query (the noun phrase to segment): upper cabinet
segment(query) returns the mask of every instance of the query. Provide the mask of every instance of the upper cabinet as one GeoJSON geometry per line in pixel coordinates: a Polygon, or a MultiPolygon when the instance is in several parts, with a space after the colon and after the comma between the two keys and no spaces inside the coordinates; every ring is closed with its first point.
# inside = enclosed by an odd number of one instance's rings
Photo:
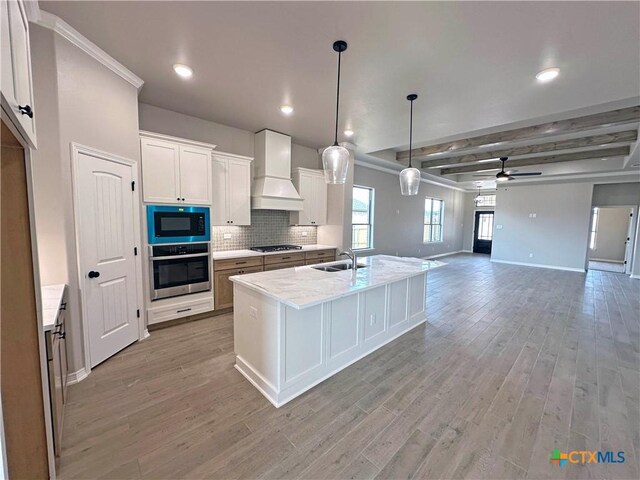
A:
{"type": "Polygon", "coordinates": [[[294,169],[293,179],[293,183],[303,200],[303,211],[290,212],[290,223],[296,225],[324,225],[327,221],[327,185],[325,181],[323,171],[301,168],[294,169]]]}
{"type": "Polygon", "coordinates": [[[141,132],[141,139],[142,179],[143,198],[145,203],[159,203],[199,205],[212,205],[212,196],[211,153],[215,146],[147,132],[141,132]]]}
{"type": "Polygon", "coordinates": [[[2,108],[6,111],[12,122],[32,148],[36,148],[35,110],[33,100],[32,78],[29,39],[29,27],[25,8],[22,0],[10,0],[0,2],[1,34],[1,50],[0,61],[1,75],[0,84],[2,108]]]}
{"type": "Polygon", "coordinates": [[[212,156],[213,174],[213,201],[211,213],[211,225],[251,225],[251,158],[220,152],[214,152],[212,156]]]}

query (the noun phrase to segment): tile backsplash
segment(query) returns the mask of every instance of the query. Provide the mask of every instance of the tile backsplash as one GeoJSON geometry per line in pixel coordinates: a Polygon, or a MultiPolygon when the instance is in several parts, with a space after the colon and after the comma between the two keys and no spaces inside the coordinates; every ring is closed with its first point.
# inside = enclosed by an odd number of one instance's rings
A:
{"type": "Polygon", "coordinates": [[[251,226],[212,226],[212,250],[217,251],[244,249],[257,246],[284,244],[309,245],[317,243],[317,227],[311,226],[289,226],[289,212],[276,210],[251,210],[251,226]],[[231,238],[225,239],[225,234],[230,234],[231,238]]]}

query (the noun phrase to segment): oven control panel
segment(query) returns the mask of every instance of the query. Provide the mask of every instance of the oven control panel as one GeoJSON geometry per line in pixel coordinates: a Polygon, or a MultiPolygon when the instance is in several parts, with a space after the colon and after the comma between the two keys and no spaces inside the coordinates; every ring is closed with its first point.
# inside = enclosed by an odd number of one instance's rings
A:
{"type": "Polygon", "coordinates": [[[209,251],[209,243],[190,243],[188,244],[160,245],[151,247],[152,251],[152,257],[161,257],[200,254],[207,254],[209,251]]]}

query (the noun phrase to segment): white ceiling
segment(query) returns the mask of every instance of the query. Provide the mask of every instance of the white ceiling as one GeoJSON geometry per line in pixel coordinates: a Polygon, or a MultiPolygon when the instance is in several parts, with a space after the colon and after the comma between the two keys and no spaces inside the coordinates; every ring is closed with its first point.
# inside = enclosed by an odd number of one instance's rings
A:
{"type": "Polygon", "coordinates": [[[408,142],[408,92],[420,95],[414,106],[414,144],[468,136],[470,132],[502,129],[509,124],[535,124],[541,119],[562,117],[566,111],[636,103],[640,88],[640,3],[636,2],[260,2],[53,2],[40,0],[40,7],[59,16],[144,80],[140,101],[250,131],[269,128],[291,134],[295,142],[315,148],[332,144],[337,54],[330,48],[335,39],[345,39],[350,45],[344,54],[340,129],[353,128],[359,157],[366,160],[373,151],[405,149],[408,142]],[[559,79],[542,85],[534,79],[536,71],[553,66],[561,68],[559,79]],[[187,81],[178,78],[170,66],[182,62],[194,68],[194,77],[187,81]],[[295,107],[292,117],[283,117],[278,108],[285,102],[295,107]]]}

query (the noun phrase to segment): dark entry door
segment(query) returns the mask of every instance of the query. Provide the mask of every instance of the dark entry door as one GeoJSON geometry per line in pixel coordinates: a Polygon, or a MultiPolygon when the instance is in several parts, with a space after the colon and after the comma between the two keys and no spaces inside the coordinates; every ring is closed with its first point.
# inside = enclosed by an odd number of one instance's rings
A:
{"type": "Polygon", "coordinates": [[[494,211],[477,211],[475,214],[475,224],[474,235],[473,252],[475,253],[490,254],[492,246],[494,215],[494,211]]]}

